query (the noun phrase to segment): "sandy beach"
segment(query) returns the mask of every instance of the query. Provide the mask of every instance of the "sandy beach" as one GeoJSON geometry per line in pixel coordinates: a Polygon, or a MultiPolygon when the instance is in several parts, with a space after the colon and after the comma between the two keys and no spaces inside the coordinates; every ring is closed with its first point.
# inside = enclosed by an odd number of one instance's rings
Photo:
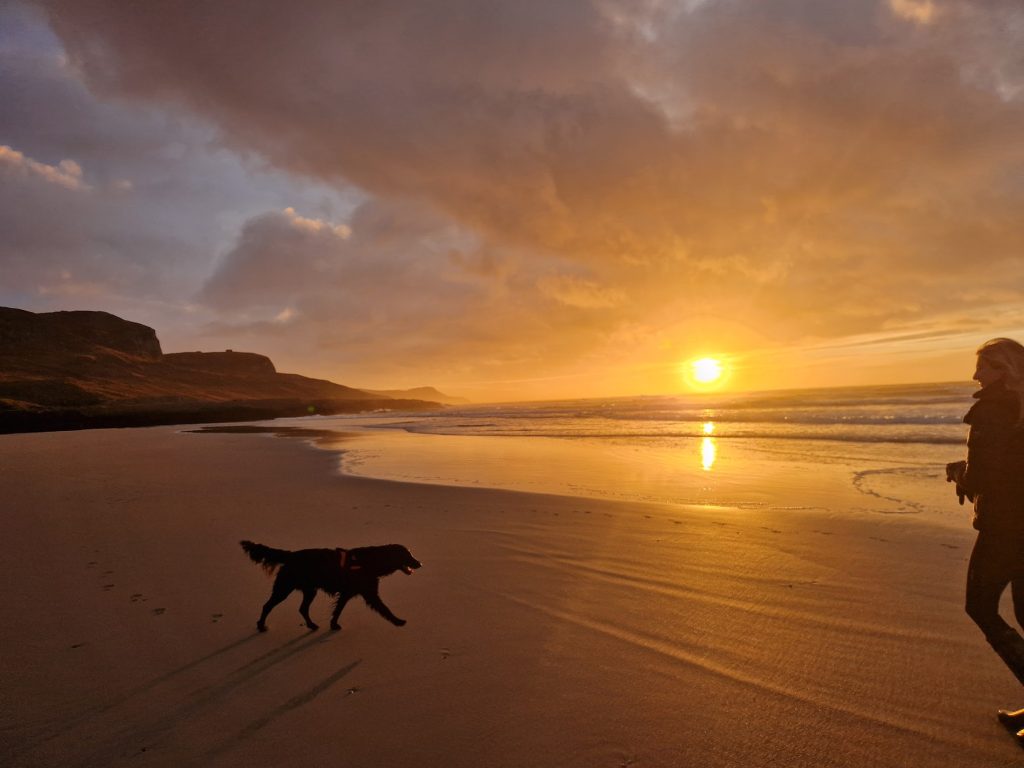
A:
{"type": "MultiPolygon", "coordinates": [[[[962,611],[962,590],[972,531],[898,517],[852,517],[813,510],[774,511],[622,502],[353,478],[336,473],[337,456],[297,440],[245,434],[197,434],[159,428],[0,436],[2,619],[0,623],[0,764],[12,766],[520,766],[1024,766],[1024,754],[994,718],[997,707],[1024,705],[1024,695],[962,611]],[[286,549],[402,542],[425,564],[414,576],[392,575],[380,585],[383,598],[409,625],[398,630],[354,600],[342,615],[342,632],[308,632],[300,621],[296,594],[272,613],[266,635],[253,626],[271,583],[237,546],[243,538],[286,549]]],[[[330,601],[320,595],[311,612],[325,627],[330,601]]]]}

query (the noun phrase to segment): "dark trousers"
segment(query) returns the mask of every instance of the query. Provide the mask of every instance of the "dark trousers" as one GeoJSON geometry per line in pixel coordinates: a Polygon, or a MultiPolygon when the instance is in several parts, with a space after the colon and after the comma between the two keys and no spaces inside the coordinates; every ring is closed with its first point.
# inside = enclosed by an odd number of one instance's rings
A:
{"type": "Polygon", "coordinates": [[[1018,680],[1024,685],[1024,638],[999,615],[999,600],[1007,585],[1011,585],[1014,610],[1017,623],[1024,628],[1024,538],[1021,534],[984,530],[979,533],[970,557],[966,593],[966,611],[983,632],[987,640],[1018,680]]]}

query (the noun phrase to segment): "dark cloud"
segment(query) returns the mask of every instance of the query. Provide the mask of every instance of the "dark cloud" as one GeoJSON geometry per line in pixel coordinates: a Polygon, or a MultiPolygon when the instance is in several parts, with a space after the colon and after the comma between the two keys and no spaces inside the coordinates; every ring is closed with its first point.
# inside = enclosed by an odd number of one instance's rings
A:
{"type": "Polygon", "coordinates": [[[621,34],[629,5],[619,4],[620,24],[591,2],[519,3],[448,0],[442,3],[314,3],[298,15],[281,2],[197,4],[186,14],[179,3],[155,2],[128,9],[113,0],[43,2],[75,61],[95,87],[112,92],[182,102],[217,122],[239,146],[258,150],[280,166],[317,177],[349,180],[378,195],[414,197],[438,206],[463,224],[483,229],[503,240],[578,252],[665,257],[674,238],[700,240],[703,220],[760,216],[763,197],[775,198],[798,216],[851,202],[851,196],[887,195],[909,175],[962,172],[962,165],[1014,144],[1022,126],[1021,104],[963,85],[964,71],[984,69],[991,50],[972,43],[983,20],[1013,12],[1004,4],[951,3],[927,26],[899,18],[888,1],[860,0],[828,8],[811,0],[711,0],[669,19],[650,40],[621,34]],[[688,119],[675,127],[667,117],[682,107],[688,119]],[[629,59],[647,59],[645,72],[629,71],[629,59]]]}
{"type": "Polygon", "coordinates": [[[243,159],[221,146],[216,129],[194,115],[119,99],[99,99],[87,89],[40,13],[21,5],[0,7],[0,206],[0,302],[30,309],[104,308],[162,328],[188,321],[187,301],[208,275],[215,258],[237,234],[237,227],[257,210],[294,204],[323,215],[340,215],[351,208],[342,191],[295,180],[265,165],[243,159]]]}
{"type": "Polygon", "coordinates": [[[294,15],[287,4],[264,2],[202,4],[184,15],[178,3],[154,3],[129,9],[113,2],[44,3],[73,60],[94,87],[106,92],[176,100],[214,120],[238,146],[255,149],[282,167],[325,179],[344,178],[377,195],[427,199],[466,224],[493,230],[508,239],[555,244],[598,240],[604,233],[584,236],[594,224],[581,220],[609,210],[624,180],[651,173],[669,148],[661,114],[614,75],[613,36],[609,24],[590,2],[521,3],[452,0],[442,3],[317,3],[294,15]]]}

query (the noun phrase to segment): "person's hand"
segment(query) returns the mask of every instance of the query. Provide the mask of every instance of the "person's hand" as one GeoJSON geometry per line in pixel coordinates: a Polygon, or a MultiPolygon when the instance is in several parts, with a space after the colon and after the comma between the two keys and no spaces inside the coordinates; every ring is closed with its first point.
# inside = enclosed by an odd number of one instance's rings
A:
{"type": "Polygon", "coordinates": [[[946,481],[955,483],[956,487],[956,492],[958,499],[958,503],[962,506],[969,495],[961,484],[966,471],[967,462],[963,460],[959,461],[953,462],[946,464],[946,481]]]}

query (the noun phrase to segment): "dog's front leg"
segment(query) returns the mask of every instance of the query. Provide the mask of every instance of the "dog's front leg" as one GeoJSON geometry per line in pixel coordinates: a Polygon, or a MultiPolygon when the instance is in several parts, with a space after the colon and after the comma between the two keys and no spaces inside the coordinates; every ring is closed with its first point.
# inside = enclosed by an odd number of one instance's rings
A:
{"type": "Polygon", "coordinates": [[[331,617],[330,628],[336,631],[341,629],[339,622],[339,618],[342,611],[347,603],[354,595],[350,593],[343,592],[338,594],[335,602],[335,606],[331,617]]]}
{"type": "Polygon", "coordinates": [[[404,626],[407,622],[394,615],[381,599],[377,590],[376,585],[374,588],[363,593],[362,596],[369,607],[381,615],[396,626],[404,626]]]}

